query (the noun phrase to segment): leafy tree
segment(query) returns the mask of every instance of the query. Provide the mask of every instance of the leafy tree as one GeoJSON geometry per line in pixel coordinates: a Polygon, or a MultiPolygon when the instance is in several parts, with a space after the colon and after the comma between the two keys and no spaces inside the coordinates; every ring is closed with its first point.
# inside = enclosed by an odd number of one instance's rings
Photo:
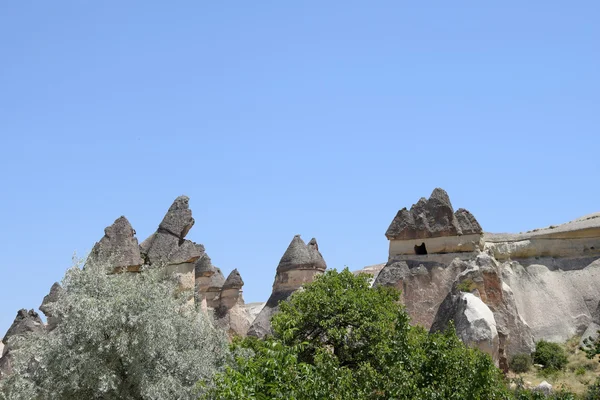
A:
{"type": "Polygon", "coordinates": [[[564,349],[559,344],[545,341],[546,340],[541,340],[536,343],[536,349],[533,355],[533,361],[544,366],[543,368],[547,370],[555,370],[557,371],[562,369],[568,364],[568,359],[564,349]]]}
{"type": "Polygon", "coordinates": [[[349,399],[505,399],[510,398],[500,372],[493,364],[489,356],[477,350],[465,347],[452,328],[445,332],[429,335],[423,328],[410,326],[408,317],[402,306],[398,304],[399,294],[390,288],[370,288],[367,275],[355,276],[346,269],[341,272],[328,271],[280,305],[280,311],[272,319],[274,336],[265,340],[248,339],[233,343],[234,360],[224,373],[217,375],[213,386],[204,399],[349,399]]]}
{"type": "Polygon", "coordinates": [[[13,364],[15,373],[1,383],[0,398],[11,399],[186,399],[197,397],[196,381],[210,378],[222,364],[227,350],[226,341],[206,317],[186,304],[189,293],[176,294],[174,283],[156,270],[149,270],[139,274],[128,273],[107,275],[102,267],[87,266],[83,269],[75,267],[68,270],[62,282],[64,290],[52,307],[53,314],[61,317],[56,329],[46,334],[33,335],[20,339],[13,364]]]}
{"type": "Polygon", "coordinates": [[[520,353],[522,354],[517,354],[513,356],[510,362],[510,369],[514,372],[519,373],[523,373],[527,372],[531,369],[532,363],[532,359],[530,355],[525,353],[520,353]]]}

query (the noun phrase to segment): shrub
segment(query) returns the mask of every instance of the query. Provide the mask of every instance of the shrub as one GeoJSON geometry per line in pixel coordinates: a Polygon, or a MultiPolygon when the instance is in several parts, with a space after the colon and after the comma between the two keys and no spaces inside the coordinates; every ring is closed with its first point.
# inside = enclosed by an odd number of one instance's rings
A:
{"type": "Polygon", "coordinates": [[[596,400],[600,399],[600,378],[597,378],[595,382],[591,385],[589,386],[586,394],[584,398],[586,400],[596,400]]]}
{"type": "Polygon", "coordinates": [[[462,292],[466,292],[469,293],[471,292],[477,287],[475,283],[472,279],[468,278],[461,282],[457,285],[457,289],[462,292]]]}
{"type": "Polygon", "coordinates": [[[537,364],[543,365],[543,369],[550,370],[562,370],[567,364],[568,360],[564,350],[559,344],[548,342],[544,340],[541,340],[536,343],[536,350],[533,354],[533,361],[537,364]]]}
{"type": "Polygon", "coordinates": [[[524,373],[529,371],[532,365],[532,360],[530,354],[521,353],[523,354],[516,354],[511,360],[509,364],[510,368],[513,372],[520,373],[524,373]]]}
{"type": "Polygon", "coordinates": [[[437,399],[508,399],[508,393],[500,371],[494,365],[489,355],[465,346],[458,337],[453,326],[444,332],[430,334],[421,327],[410,326],[408,316],[398,301],[399,293],[391,288],[380,287],[370,288],[368,276],[353,274],[346,269],[341,272],[329,270],[285,302],[280,303],[280,311],[272,319],[274,336],[265,340],[248,339],[233,344],[234,354],[239,355],[225,372],[217,375],[211,390],[202,398],[214,400],[261,399],[299,399],[306,400],[337,399],[398,399],[437,399]]]}
{"type": "Polygon", "coordinates": [[[225,360],[226,341],[207,318],[186,304],[189,293],[175,294],[175,284],[170,280],[166,280],[158,269],[136,274],[128,273],[107,275],[103,267],[87,266],[82,269],[75,267],[68,270],[62,282],[64,290],[52,307],[53,315],[60,315],[60,322],[54,330],[46,334],[31,335],[23,338],[13,364],[15,373],[0,383],[0,399],[125,399],[129,400],[158,399],[196,399],[196,382],[201,379],[210,379],[225,360]]]}

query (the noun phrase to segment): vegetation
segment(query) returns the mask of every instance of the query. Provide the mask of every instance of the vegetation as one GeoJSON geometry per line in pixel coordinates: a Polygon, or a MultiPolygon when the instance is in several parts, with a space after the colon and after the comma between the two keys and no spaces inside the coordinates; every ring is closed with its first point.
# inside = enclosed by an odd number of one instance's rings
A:
{"type": "Polygon", "coordinates": [[[175,294],[175,285],[155,271],[109,275],[100,267],[72,268],[68,270],[62,282],[63,292],[51,311],[62,318],[57,328],[48,334],[33,335],[19,340],[14,362],[15,373],[2,383],[0,399],[186,399],[197,398],[196,382],[201,379],[209,379],[223,363],[227,349],[225,339],[202,314],[198,314],[187,303],[189,293],[175,294]]]}
{"type": "Polygon", "coordinates": [[[469,293],[473,291],[477,286],[473,280],[469,278],[467,278],[461,282],[457,285],[457,289],[462,292],[466,292],[469,293]]]}
{"type": "Polygon", "coordinates": [[[541,364],[544,369],[551,371],[558,371],[564,369],[567,364],[568,360],[567,356],[563,348],[559,344],[545,341],[546,340],[541,340],[536,343],[536,350],[533,354],[533,361],[537,364],[541,364]]]}
{"type": "Polygon", "coordinates": [[[445,332],[430,335],[420,327],[410,327],[408,315],[397,302],[399,295],[394,289],[381,287],[370,289],[368,275],[355,276],[346,269],[341,272],[328,271],[300,292],[296,292],[289,301],[280,305],[280,311],[273,319],[274,336],[264,341],[249,339],[233,343],[234,360],[224,373],[218,374],[205,399],[411,399],[499,399],[510,398],[501,374],[488,355],[464,346],[452,328],[445,332]]]}
{"type": "Polygon", "coordinates": [[[446,399],[567,400],[600,398],[600,379],[577,395],[564,383],[567,375],[584,388],[598,375],[600,364],[586,358],[574,339],[564,346],[543,341],[538,342],[533,362],[545,365],[543,369],[531,372],[532,358],[526,354],[516,355],[509,364],[514,372],[521,371],[511,389],[488,355],[465,346],[457,336],[452,326],[445,332],[430,334],[420,327],[412,327],[395,289],[383,287],[370,288],[368,275],[354,275],[347,270],[327,272],[283,303],[272,321],[274,335],[264,340],[251,338],[234,340],[228,352],[223,337],[204,316],[187,304],[189,293],[177,293],[174,284],[153,270],[140,274],[107,275],[102,268],[70,268],[62,283],[65,290],[52,307],[53,314],[61,317],[58,327],[50,333],[17,338],[14,363],[15,373],[0,383],[0,399],[190,399],[197,398],[209,400],[268,399],[312,400],[323,399],[400,399],[433,400],[446,399]],[[526,387],[523,378],[537,373],[547,379],[549,370],[555,390],[550,396],[526,387]]]}
{"type": "Polygon", "coordinates": [[[522,373],[527,372],[531,369],[532,365],[532,357],[528,354],[516,354],[511,360],[509,365],[511,370],[517,373],[522,373]]]}
{"type": "Polygon", "coordinates": [[[600,399],[598,394],[600,385],[596,386],[594,382],[600,374],[600,364],[596,360],[588,359],[585,352],[579,348],[580,337],[575,336],[563,344],[559,344],[566,355],[568,360],[566,366],[561,370],[548,369],[534,366],[527,372],[517,374],[512,371],[509,375],[510,379],[514,382],[521,388],[521,392],[525,391],[524,387],[534,387],[544,380],[552,384],[555,390],[555,394],[559,393],[563,397],[569,394],[573,396],[577,399],[600,399]]]}

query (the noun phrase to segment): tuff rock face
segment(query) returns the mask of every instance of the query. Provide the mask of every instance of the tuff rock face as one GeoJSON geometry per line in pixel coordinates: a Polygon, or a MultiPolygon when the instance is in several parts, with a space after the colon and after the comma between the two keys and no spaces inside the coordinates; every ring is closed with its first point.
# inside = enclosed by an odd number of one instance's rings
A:
{"type": "Polygon", "coordinates": [[[301,238],[300,235],[295,235],[286,251],[282,257],[277,268],[272,294],[250,327],[248,335],[261,338],[266,336],[271,333],[271,325],[270,321],[273,314],[277,312],[279,302],[287,299],[293,292],[297,290],[305,284],[313,281],[316,274],[323,273],[326,268],[326,264],[321,254],[318,249],[318,245],[316,239],[311,239],[307,245],[301,238]]]}
{"type": "Polygon", "coordinates": [[[204,254],[204,247],[185,239],[185,237],[195,222],[192,217],[192,213],[189,207],[189,198],[186,196],[179,196],[172,204],[159,226],[156,232],[146,239],[140,246],[141,253],[145,256],[147,263],[152,266],[157,266],[187,264],[195,263],[204,254]]]}
{"type": "Polygon", "coordinates": [[[436,188],[428,199],[422,198],[408,210],[404,208],[398,212],[386,232],[386,236],[390,241],[390,261],[394,256],[406,254],[410,255],[414,254],[419,255],[439,253],[472,252],[480,248],[482,231],[481,227],[473,215],[468,211],[461,208],[455,213],[447,193],[442,189],[436,188]]]}
{"type": "Polygon", "coordinates": [[[101,265],[110,265],[114,270],[125,269],[131,271],[138,271],[142,265],[143,261],[140,255],[138,243],[134,230],[128,220],[124,216],[120,216],[113,224],[106,228],[104,237],[98,242],[94,246],[87,260],[88,263],[97,263],[101,265]]]}
{"type": "Polygon", "coordinates": [[[53,312],[52,304],[58,300],[60,296],[63,291],[63,289],[57,281],[52,286],[48,295],[45,296],[43,300],[41,305],[39,306],[39,310],[42,311],[47,318],[47,330],[50,331],[54,330],[60,321],[60,317],[53,312]]]}
{"type": "Polygon", "coordinates": [[[436,188],[428,199],[422,198],[408,210],[404,208],[400,210],[390,225],[386,233],[386,237],[391,240],[425,239],[428,238],[448,236],[456,236],[466,234],[481,234],[482,230],[474,216],[465,209],[459,209],[455,214],[448,195],[442,188],[436,188]]]}
{"type": "Polygon", "coordinates": [[[498,364],[499,356],[499,338],[495,319],[494,315],[490,309],[480,298],[473,294],[457,291],[448,295],[440,307],[438,315],[431,328],[432,332],[445,330],[453,319],[456,331],[458,335],[465,344],[475,347],[491,355],[493,360],[498,364]]]}
{"type": "Polygon", "coordinates": [[[236,268],[228,276],[223,285],[219,295],[218,305],[215,310],[215,323],[228,333],[230,337],[237,336],[245,337],[250,326],[251,318],[245,306],[242,296],[242,289],[244,282],[236,268]]]}
{"type": "Polygon", "coordinates": [[[159,226],[156,232],[146,239],[140,246],[140,250],[147,265],[153,268],[159,267],[164,268],[166,273],[174,276],[178,283],[180,290],[193,290],[195,286],[195,264],[204,254],[204,246],[185,239],[185,237],[195,222],[189,207],[189,198],[185,196],[178,196],[170,207],[159,226]]]}
{"type": "Polygon", "coordinates": [[[10,340],[13,338],[24,335],[31,332],[38,333],[45,333],[46,329],[38,314],[33,310],[20,309],[13,323],[6,333],[2,341],[4,348],[2,351],[2,356],[0,359],[0,379],[1,379],[12,373],[12,352],[18,351],[18,347],[10,340]]]}
{"type": "Polygon", "coordinates": [[[518,234],[483,234],[481,227],[473,215],[464,209],[453,212],[448,196],[440,189],[436,189],[429,200],[422,199],[409,210],[401,209],[385,234],[390,240],[389,261],[376,277],[374,285],[394,286],[402,291],[402,299],[413,322],[434,330],[443,329],[451,319],[461,322],[461,334],[466,341],[486,350],[496,359],[503,370],[508,370],[508,359],[515,354],[532,352],[535,341],[542,339],[563,342],[577,334],[590,334],[600,328],[600,293],[597,289],[600,285],[600,214],[593,214],[565,224],[518,234]],[[487,317],[487,343],[470,338],[481,323],[479,318],[465,318],[466,306],[483,302],[492,314],[498,339],[493,339],[492,321],[487,317]]]}

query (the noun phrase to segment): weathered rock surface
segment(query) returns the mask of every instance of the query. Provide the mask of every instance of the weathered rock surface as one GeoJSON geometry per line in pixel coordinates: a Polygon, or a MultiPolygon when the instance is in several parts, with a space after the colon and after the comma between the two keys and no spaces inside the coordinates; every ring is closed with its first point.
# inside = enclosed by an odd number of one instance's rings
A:
{"type": "Polygon", "coordinates": [[[30,333],[45,333],[46,329],[38,314],[33,310],[20,309],[17,313],[17,315],[13,323],[9,328],[2,340],[4,347],[0,361],[0,379],[1,379],[12,373],[12,352],[18,351],[18,347],[12,339],[16,337],[30,333]]]}
{"type": "Polygon", "coordinates": [[[499,338],[494,315],[488,306],[478,297],[471,293],[456,291],[447,296],[445,300],[440,307],[438,314],[431,328],[432,332],[445,330],[449,325],[450,321],[453,320],[458,335],[464,343],[470,346],[475,347],[491,355],[492,358],[497,364],[499,359],[499,338]]]}
{"type": "Polygon", "coordinates": [[[598,338],[600,329],[600,303],[598,303],[597,307],[591,315],[592,319],[590,323],[587,327],[584,333],[582,334],[580,342],[580,346],[586,346],[585,340],[587,340],[589,344],[594,342],[598,338]]]}
{"type": "Polygon", "coordinates": [[[244,283],[237,269],[234,269],[229,275],[223,284],[222,288],[219,295],[218,305],[215,309],[215,320],[216,324],[229,334],[230,337],[236,336],[245,337],[252,321],[242,297],[242,288],[244,283]]]}
{"type": "Polygon", "coordinates": [[[391,286],[401,291],[403,303],[414,324],[419,324],[429,330],[441,304],[449,293],[457,276],[469,266],[458,259],[447,264],[439,261],[419,260],[392,261],[381,270],[375,281],[374,285],[391,286]]]}
{"type": "Polygon", "coordinates": [[[389,259],[392,260],[396,255],[413,254],[418,255],[436,253],[465,252],[471,252],[481,248],[481,236],[483,232],[480,225],[472,214],[466,210],[461,208],[455,213],[447,193],[442,189],[436,188],[432,193],[429,199],[422,198],[408,210],[404,208],[398,212],[386,232],[386,236],[390,241],[390,250],[389,259]]]}
{"type": "Polygon", "coordinates": [[[504,260],[543,257],[563,258],[600,257],[600,213],[596,213],[556,226],[534,230],[529,232],[517,234],[498,234],[488,233],[484,234],[485,249],[489,250],[497,260],[504,260]]]}
{"type": "Polygon", "coordinates": [[[53,307],[53,303],[57,301],[63,290],[59,283],[55,282],[52,286],[48,295],[45,296],[39,308],[44,314],[47,318],[47,327],[48,331],[52,331],[57,325],[60,320],[60,317],[54,313],[53,307]]]}
{"type": "Polygon", "coordinates": [[[174,277],[178,283],[179,289],[193,291],[195,286],[195,264],[204,254],[204,246],[184,239],[194,223],[189,205],[189,198],[185,196],[179,196],[170,207],[155,233],[146,239],[140,246],[140,250],[148,266],[155,268],[164,268],[166,274],[174,277]]]}
{"type": "Polygon", "coordinates": [[[296,235],[291,242],[281,259],[277,269],[272,293],[267,302],[253,322],[248,332],[248,335],[261,338],[271,334],[271,318],[273,314],[277,312],[279,302],[287,299],[293,292],[297,290],[305,284],[313,281],[316,274],[323,273],[326,268],[326,264],[318,248],[317,240],[313,238],[307,245],[300,237],[300,235],[296,235]]]}
{"type": "Polygon", "coordinates": [[[138,271],[143,263],[140,253],[137,239],[135,236],[135,232],[127,219],[123,215],[112,223],[113,224],[106,228],[104,237],[98,242],[94,246],[88,258],[87,263],[93,263],[110,266],[111,270],[125,269],[131,271],[138,271]]]}
{"type": "Polygon", "coordinates": [[[546,395],[550,395],[552,393],[553,387],[551,384],[546,381],[544,381],[534,388],[534,390],[541,392],[546,395]]]}
{"type": "Polygon", "coordinates": [[[534,259],[530,260],[508,261],[503,263],[503,279],[512,289],[519,313],[530,327],[536,340],[543,339],[556,342],[563,342],[574,336],[583,334],[593,320],[593,315],[600,299],[600,260],[587,258],[567,259],[534,259]]]}
{"type": "Polygon", "coordinates": [[[157,231],[148,238],[139,246],[142,253],[146,258],[147,263],[152,266],[160,266],[195,263],[204,254],[204,247],[185,239],[185,237],[193,225],[194,221],[191,210],[189,208],[189,198],[186,196],[179,196],[173,203],[157,229],[157,231]]]}

